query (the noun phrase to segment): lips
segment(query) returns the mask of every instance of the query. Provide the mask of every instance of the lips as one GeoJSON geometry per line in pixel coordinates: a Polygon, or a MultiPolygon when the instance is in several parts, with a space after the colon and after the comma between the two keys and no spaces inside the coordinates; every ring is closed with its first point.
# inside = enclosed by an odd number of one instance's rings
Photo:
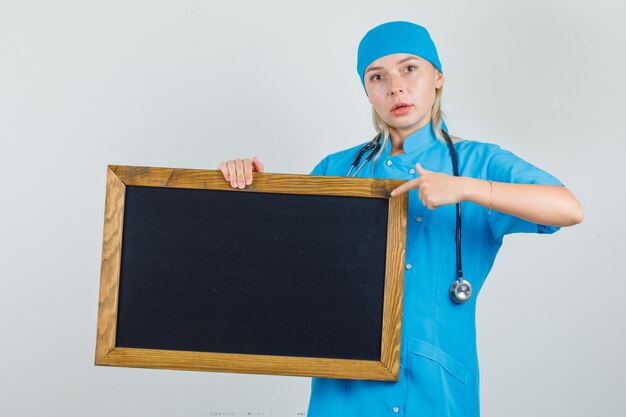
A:
{"type": "Polygon", "coordinates": [[[395,103],[391,110],[392,113],[396,115],[401,115],[407,113],[410,109],[412,105],[407,103],[399,102],[395,103]]]}

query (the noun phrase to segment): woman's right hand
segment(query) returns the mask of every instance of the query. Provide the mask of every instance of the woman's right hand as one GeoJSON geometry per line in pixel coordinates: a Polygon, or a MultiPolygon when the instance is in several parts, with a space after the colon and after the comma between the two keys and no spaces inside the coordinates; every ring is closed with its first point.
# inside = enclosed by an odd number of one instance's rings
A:
{"type": "Polygon", "coordinates": [[[220,163],[218,169],[222,171],[225,179],[230,182],[232,187],[242,189],[251,184],[253,176],[252,173],[255,171],[260,172],[264,172],[264,166],[255,156],[251,159],[236,159],[220,163]]]}

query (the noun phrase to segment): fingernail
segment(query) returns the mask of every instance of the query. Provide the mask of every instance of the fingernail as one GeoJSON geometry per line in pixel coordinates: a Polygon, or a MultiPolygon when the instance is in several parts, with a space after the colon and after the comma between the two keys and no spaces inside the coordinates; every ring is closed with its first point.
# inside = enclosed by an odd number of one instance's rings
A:
{"type": "Polygon", "coordinates": [[[250,185],[252,181],[251,179],[246,179],[246,185],[250,185]]]}

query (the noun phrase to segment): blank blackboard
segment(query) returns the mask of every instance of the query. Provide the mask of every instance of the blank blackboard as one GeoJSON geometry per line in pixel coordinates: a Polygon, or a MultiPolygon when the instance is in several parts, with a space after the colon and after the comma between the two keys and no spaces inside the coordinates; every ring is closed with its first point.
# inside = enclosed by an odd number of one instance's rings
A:
{"type": "Polygon", "coordinates": [[[404,244],[402,230],[390,233],[389,224],[406,224],[406,202],[388,198],[388,193],[398,182],[367,179],[356,191],[354,179],[266,174],[256,176],[253,185],[244,190],[233,189],[214,171],[109,166],[107,196],[104,239],[98,341],[96,359],[96,364],[146,367],[378,379],[397,379],[396,362],[399,354],[399,327],[401,319],[401,276],[404,244]],[[111,248],[119,248],[115,264],[111,269],[111,248]],[[117,216],[121,225],[106,227],[117,216]],[[398,255],[389,248],[401,248],[398,255]]]}

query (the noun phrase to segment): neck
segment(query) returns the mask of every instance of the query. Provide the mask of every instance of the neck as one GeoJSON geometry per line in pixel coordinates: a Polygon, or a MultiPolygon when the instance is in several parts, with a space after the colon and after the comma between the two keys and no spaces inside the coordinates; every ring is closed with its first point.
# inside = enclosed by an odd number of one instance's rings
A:
{"type": "Polygon", "coordinates": [[[395,128],[391,127],[389,128],[390,136],[392,147],[390,155],[394,155],[404,153],[403,145],[406,138],[418,130],[425,126],[431,121],[429,117],[418,122],[413,125],[402,127],[395,128]]]}

